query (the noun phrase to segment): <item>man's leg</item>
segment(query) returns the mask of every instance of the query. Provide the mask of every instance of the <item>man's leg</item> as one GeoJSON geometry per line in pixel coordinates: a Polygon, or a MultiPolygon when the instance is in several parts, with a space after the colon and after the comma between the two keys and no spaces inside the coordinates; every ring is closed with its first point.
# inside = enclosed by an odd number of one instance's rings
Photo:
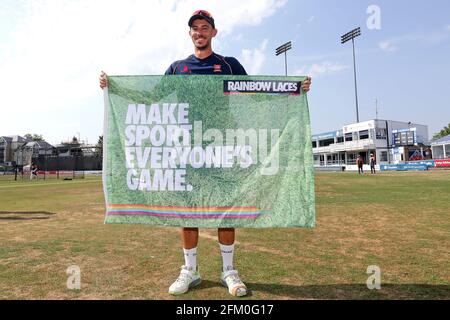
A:
{"type": "Polygon", "coordinates": [[[218,228],[218,236],[221,252],[223,263],[223,271],[230,269],[234,269],[233,264],[234,249],[235,233],[235,228],[218,228]]]}
{"type": "Polygon", "coordinates": [[[198,228],[183,228],[181,231],[182,240],[183,244],[183,250],[185,261],[185,265],[182,267],[180,275],[176,281],[171,285],[169,289],[169,293],[175,295],[182,294],[186,292],[191,288],[201,283],[201,278],[197,266],[197,256],[198,234],[198,228]]]}
{"type": "Polygon", "coordinates": [[[218,233],[219,243],[220,243],[224,245],[233,245],[235,240],[235,229],[233,228],[220,228],[218,229],[218,233]]]}
{"type": "Polygon", "coordinates": [[[181,232],[182,234],[183,249],[185,260],[185,266],[195,271],[197,270],[197,256],[198,234],[199,232],[198,228],[182,228],[181,232]]]}
{"type": "Polygon", "coordinates": [[[228,287],[229,293],[235,296],[243,296],[247,294],[247,289],[244,283],[240,279],[237,271],[234,267],[233,262],[234,251],[235,233],[235,228],[219,228],[218,231],[219,244],[220,246],[223,263],[223,267],[221,276],[221,280],[222,284],[228,287]]]}
{"type": "Polygon", "coordinates": [[[198,228],[182,228],[181,232],[182,234],[183,249],[190,249],[197,248],[198,242],[198,235],[199,233],[198,228]]]}

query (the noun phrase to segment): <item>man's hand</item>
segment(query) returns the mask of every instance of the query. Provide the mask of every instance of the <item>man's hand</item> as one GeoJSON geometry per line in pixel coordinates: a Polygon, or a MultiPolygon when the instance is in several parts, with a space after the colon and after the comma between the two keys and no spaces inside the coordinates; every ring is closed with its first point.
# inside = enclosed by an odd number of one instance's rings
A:
{"type": "Polygon", "coordinates": [[[100,75],[99,82],[100,80],[100,88],[103,89],[106,87],[108,87],[108,82],[106,73],[105,73],[102,71],[100,75]]]}
{"type": "Polygon", "coordinates": [[[310,90],[311,82],[311,77],[307,77],[307,79],[306,80],[302,82],[302,86],[301,87],[302,89],[305,93],[309,91],[310,90]]]}

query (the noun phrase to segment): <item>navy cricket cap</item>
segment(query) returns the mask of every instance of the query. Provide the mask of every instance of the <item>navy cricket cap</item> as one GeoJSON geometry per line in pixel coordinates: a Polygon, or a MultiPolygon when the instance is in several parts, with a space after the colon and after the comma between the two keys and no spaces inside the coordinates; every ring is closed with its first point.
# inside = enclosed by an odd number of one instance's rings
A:
{"type": "Polygon", "coordinates": [[[206,20],[215,30],[215,24],[214,20],[212,16],[208,11],[204,10],[198,10],[194,12],[188,22],[189,27],[192,27],[193,22],[197,19],[202,19],[206,20]]]}

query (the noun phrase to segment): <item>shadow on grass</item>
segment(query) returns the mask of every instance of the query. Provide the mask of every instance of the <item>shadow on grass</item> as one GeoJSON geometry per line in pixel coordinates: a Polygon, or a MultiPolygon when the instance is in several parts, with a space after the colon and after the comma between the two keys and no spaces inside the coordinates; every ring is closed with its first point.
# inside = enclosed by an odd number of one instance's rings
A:
{"type": "MultiPolygon", "coordinates": [[[[450,299],[450,285],[406,284],[382,284],[380,290],[369,290],[366,285],[354,284],[307,285],[301,286],[278,284],[271,284],[253,283],[245,282],[249,291],[245,298],[258,297],[262,293],[278,296],[282,299],[286,299],[309,300],[314,299],[337,300],[399,300],[415,300],[442,299],[446,300],[450,299]]],[[[224,287],[217,281],[203,280],[200,285],[190,289],[190,291],[194,291],[217,287],[224,287]]],[[[269,299],[277,299],[272,297],[269,299]]]]}
{"type": "Polygon", "coordinates": [[[23,220],[38,220],[49,219],[51,216],[56,214],[57,213],[53,213],[44,211],[34,211],[18,212],[4,211],[0,211],[0,220],[8,220],[12,221],[23,220]],[[3,215],[14,215],[12,216],[1,216],[3,215]],[[24,216],[21,215],[26,215],[24,216]]]}
{"type": "Polygon", "coordinates": [[[198,286],[193,288],[193,289],[198,290],[206,289],[216,287],[225,287],[221,285],[219,280],[216,281],[218,282],[207,280],[202,280],[202,282],[198,286]]]}
{"type": "Polygon", "coordinates": [[[307,285],[301,286],[278,284],[246,283],[249,290],[255,292],[263,292],[274,295],[296,299],[397,299],[450,299],[450,285],[445,285],[409,284],[381,284],[381,290],[369,290],[366,285],[354,284],[307,285]]]}

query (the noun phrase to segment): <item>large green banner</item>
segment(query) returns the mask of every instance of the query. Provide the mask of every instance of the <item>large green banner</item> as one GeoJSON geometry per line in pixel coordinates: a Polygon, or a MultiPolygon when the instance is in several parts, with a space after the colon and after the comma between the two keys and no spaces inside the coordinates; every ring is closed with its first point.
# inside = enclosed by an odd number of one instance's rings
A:
{"type": "Polygon", "coordinates": [[[108,76],[109,87],[105,92],[105,115],[103,180],[106,202],[106,223],[124,223],[160,226],[202,227],[210,228],[225,227],[313,227],[315,223],[315,206],[311,135],[307,98],[301,89],[301,83],[306,77],[177,75],[173,76],[108,76]]]}

